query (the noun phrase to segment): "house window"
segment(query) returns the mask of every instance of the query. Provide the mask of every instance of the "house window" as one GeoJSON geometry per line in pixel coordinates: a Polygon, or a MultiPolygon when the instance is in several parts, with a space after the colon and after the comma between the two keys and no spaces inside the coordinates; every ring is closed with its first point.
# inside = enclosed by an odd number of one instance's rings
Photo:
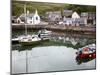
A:
{"type": "Polygon", "coordinates": [[[36,17],[36,20],[38,20],[38,17],[36,17]]]}
{"type": "Polygon", "coordinates": [[[32,24],[32,21],[29,22],[32,24]]]}

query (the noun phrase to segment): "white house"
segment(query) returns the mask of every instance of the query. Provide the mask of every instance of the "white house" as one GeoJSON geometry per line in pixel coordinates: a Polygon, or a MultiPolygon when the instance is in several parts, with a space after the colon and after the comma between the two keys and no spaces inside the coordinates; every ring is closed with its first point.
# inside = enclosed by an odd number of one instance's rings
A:
{"type": "Polygon", "coordinates": [[[80,17],[77,12],[75,12],[72,14],[72,18],[80,18],[80,17]]]}
{"type": "Polygon", "coordinates": [[[87,19],[83,18],[81,18],[79,14],[77,12],[73,12],[71,16],[71,18],[68,18],[64,16],[63,20],[63,24],[68,25],[76,25],[77,26],[82,25],[86,25],[87,23],[87,19]]]}
{"type": "Polygon", "coordinates": [[[17,23],[25,23],[25,21],[26,21],[27,24],[39,24],[40,23],[40,16],[38,15],[38,11],[36,10],[35,13],[29,13],[29,10],[28,13],[25,15],[25,14],[22,14],[17,18],[17,23]],[[26,15],[26,18],[25,18],[26,15]],[[25,20],[26,19],[26,20],[25,20]]]}

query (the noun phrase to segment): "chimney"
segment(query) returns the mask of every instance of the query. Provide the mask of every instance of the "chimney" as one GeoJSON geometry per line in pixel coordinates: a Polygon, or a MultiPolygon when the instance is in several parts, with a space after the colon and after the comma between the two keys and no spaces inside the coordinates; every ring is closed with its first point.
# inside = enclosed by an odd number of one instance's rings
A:
{"type": "Polygon", "coordinates": [[[29,14],[29,10],[27,10],[27,14],[29,14]]]}
{"type": "Polygon", "coordinates": [[[35,11],[35,14],[38,14],[37,8],[35,11]]]}

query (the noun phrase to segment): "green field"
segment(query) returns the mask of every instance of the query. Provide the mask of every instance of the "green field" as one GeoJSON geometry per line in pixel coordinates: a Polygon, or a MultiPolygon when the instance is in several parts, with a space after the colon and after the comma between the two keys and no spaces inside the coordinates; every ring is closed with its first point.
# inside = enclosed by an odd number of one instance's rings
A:
{"type": "Polygon", "coordinates": [[[18,1],[12,1],[12,15],[14,16],[18,16],[24,12],[24,6],[26,3],[27,10],[31,11],[29,12],[31,13],[35,13],[33,12],[37,9],[40,15],[46,15],[44,14],[48,11],[62,11],[66,9],[70,9],[71,10],[79,12],[77,13],[86,12],[95,12],[96,10],[96,6],[91,6],[77,5],[68,4],[64,4],[60,3],[62,4],[57,3],[53,3],[39,2],[32,2],[18,1]]]}

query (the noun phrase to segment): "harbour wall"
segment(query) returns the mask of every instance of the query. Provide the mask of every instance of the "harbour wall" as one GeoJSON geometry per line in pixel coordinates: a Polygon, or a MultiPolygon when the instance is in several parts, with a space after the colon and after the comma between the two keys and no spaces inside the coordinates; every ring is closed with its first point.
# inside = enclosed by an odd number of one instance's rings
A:
{"type": "MultiPolygon", "coordinates": [[[[85,26],[77,26],[69,25],[71,26],[63,25],[42,25],[44,24],[40,25],[32,25],[26,24],[28,30],[29,29],[45,29],[57,31],[64,31],[77,32],[84,32],[88,34],[89,33],[96,33],[96,27],[94,26],[87,26],[89,25],[85,26]]],[[[11,28],[14,29],[25,29],[25,24],[12,24],[11,28]]]]}

